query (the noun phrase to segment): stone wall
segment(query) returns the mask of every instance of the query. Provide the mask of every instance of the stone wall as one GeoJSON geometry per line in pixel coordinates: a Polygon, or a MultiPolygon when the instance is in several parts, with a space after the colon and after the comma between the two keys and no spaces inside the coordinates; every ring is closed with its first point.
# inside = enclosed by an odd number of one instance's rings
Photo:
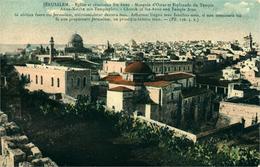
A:
{"type": "MultiPolygon", "coordinates": [[[[252,121],[253,121],[258,117],[260,116],[260,106],[247,104],[239,103],[226,102],[222,101],[224,102],[220,102],[219,113],[223,118],[225,116],[229,118],[229,125],[236,123],[241,122],[242,118],[245,120],[245,127],[248,127],[252,125],[252,121]]],[[[257,119],[257,122],[260,122],[260,119],[257,119]]]]}
{"type": "Polygon", "coordinates": [[[195,124],[197,127],[202,125],[207,122],[212,118],[212,107],[211,109],[212,102],[211,95],[210,91],[208,91],[203,93],[194,95],[189,97],[184,97],[182,98],[181,115],[181,127],[187,129],[193,129],[195,124]]]}
{"type": "Polygon", "coordinates": [[[48,157],[44,157],[38,147],[37,147],[32,143],[28,140],[28,137],[21,133],[21,131],[19,127],[13,122],[8,122],[8,116],[2,112],[0,110],[0,137],[1,141],[0,150],[0,167],[35,167],[33,166],[42,167],[57,167],[57,164],[49,158],[48,157]]]}
{"type": "Polygon", "coordinates": [[[154,120],[148,119],[142,116],[135,116],[133,117],[142,121],[144,121],[148,123],[148,125],[153,125],[153,124],[158,126],[158,128],[165,127],[169,129],[169,131],[171,131],[178,137],[183,137],[195,143],[197,141],[197,137],[196,135],[182,130],[168,125],[154,120]]]}
{"type": "Polygon", "coordinates": [[[199,133],[200,134],[196,134],[197,138],[197,140],[206,140],[212,137],[217,137],[225,135],[223,134],[228,134],[239,135],[244,132],[244,125],[241,123],[236,123],[231,125],[225,126],[211,130],[199,133]]]}

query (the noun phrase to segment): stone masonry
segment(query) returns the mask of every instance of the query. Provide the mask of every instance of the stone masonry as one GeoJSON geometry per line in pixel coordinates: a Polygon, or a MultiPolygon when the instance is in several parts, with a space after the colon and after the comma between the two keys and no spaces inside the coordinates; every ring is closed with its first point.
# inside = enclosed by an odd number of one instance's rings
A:
{"type": "Polygon", "coordinates": [[[34,166],[41,167],[58,167],[56,163],[49,158],[47,157],[43,157],[41,152],[38,147],[36,147],[33,143],[29,142],[28,137],[22,134],[20,128],[13,122],[8,122],[8,116],[2,112],[0,110],[0,137],[1,141],[0,150],[0,167],[36,167],[34,166]]]}

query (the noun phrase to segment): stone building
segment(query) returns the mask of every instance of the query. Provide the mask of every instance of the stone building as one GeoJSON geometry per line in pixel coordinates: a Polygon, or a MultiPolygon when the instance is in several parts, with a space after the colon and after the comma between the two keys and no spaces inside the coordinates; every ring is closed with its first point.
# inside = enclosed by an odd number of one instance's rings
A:
{"type": "MultiPolygon", "coordinates": [[[[118,112],[123,111],[130,113],[137,112],[147,118],[159,121],[174,126],[180,126],[181,122],[188,121],[187,117],[183,117],[184,111],[183,112],[184,103],[186,106],[190,105],[196,108],[186,111],[190,115],[195,115],[191,112],[196,112],[197,115],[195,121],[199,121],[199,118],[205,116],[205,112],[210,114],[211,106],[211,100],[209,91],[205,90],[200,92],[196,91],[196,93],[189,96],[193,100],[189,101],[182,91],[187,89],[191,92],[196,89],[195,86],[195,76],[192,74],[181,72],[163,75],[155,75],[147,64],[140,62],[134,62],[127,65],[123,73],[104,77],[103,80],[108,81],[107,102],[107,108],[118,112]],[[201,106],[206,104],[209,107],[204,107],[200,109],[201,106]],[[207,98],[207,104],[204,102],[207,98]],[[204,100],[196,100],[200,98],[204,100]],[[185,104],[190,102],[191,104],[185,104]],[[205,109],[205,111],[201,110],[205,109]]],[[[208,117],[205,117],[204,121],[206,121],[208,117]]]]}
{"type": "Polygon", "coordinates": [[[228,67],[228,68],[222,70],[222,76],[224,80],[236,80],[241,78],[241,76],[239,70],[239,69],[232,68],[228,67]]]}
{"type": "Polygon", "coordinates": [[[42,90],[47,93],[52,94],[60,94],[70,96],[75,98],[79,95],[85,95],[90,97],[90,78],[91,72],[89,69],[73,68],[58,66],[40,65],[30,64],[26,64],[26,66],[15,66],[15,68],[21,76],[25,76],[29,81],[29,83],[27,87],[30,91],[41,90],[42,90]]]}
{"type": "Polygon", "coordinates": [[[107,103],[108,107],[114,109],[116,112],[125,111],[129,113],[132,113],[133,111],[131,106],[133,99],[133,90],[132,90],[128,88],[119,86],[119,87],[112,88],[107,91],[107,95],[108,97],[112,97],[114,98],[109,98],[107,99],[107,103]],[[121,100],[117,101],[119,100],[117,99],[123,99],[121,100]]]}
{"type": "Polygon", "coordinates": [[[244,121],[245,128],[246,127],[247,127],[255,124],[259,122],[258,117],[260,114],[260,91],[256,89],[250,89],[249,85],[244,83],[230,83],[229,86],[228,95],[227,99],[224,99],[224,101],[221,101],[219,107],[219,111],[220,117],[219,122],[224,122],[228,125],[244,121]]]}
{"type": "Polygon", "coordinates": [[[179,72],[183,72],[192,73],[193,71],[193,63],[188,61],[155,61],[153,62],[149,62],[147,63],[154,73],[161,74],[170,73],[179,72]]]}
{"type": "MultiPolygon", "coordinates": [[[[146,63],[149,67],[153,73],[158,74],[164,74],[180,72],[192,73],[193,69],[193,65],[192,62],[171,61],[167,61],[161,62],[163,61],[156,61],[152,62],[148,62],[146,63]]],[[[103,67],[101,71],[100,72],[101,76],[105,76],[109,74],[110,73],[116,73],[123,74],[127,66],[133,62],[129,61],[112,61],[114,60],[107,61],[107,60],[103,62],[103,67]]]]}
{"type": "Polygon", "coordinates": [[[182,127],[190,129],[194,128],[193,126],[199,127],[202,124],[206,122],[211,119],[213,115],[212,106],[212,91],[209,91],[205,89],[198,88],[194,88],[192,89],[186,89],[182,91],[181,117],[180,124],[182,127]]]}
{"type": "Polygon", "coordinates": [[[123,73],[126,67],[130,62],[124,61],[115,61],[109,60],[111,61],[104,61],[103,63],[103,67],[101,73],[100,71],[101,76],[105,76],[104,77],[108,75],[110,73],[123,73]]]}

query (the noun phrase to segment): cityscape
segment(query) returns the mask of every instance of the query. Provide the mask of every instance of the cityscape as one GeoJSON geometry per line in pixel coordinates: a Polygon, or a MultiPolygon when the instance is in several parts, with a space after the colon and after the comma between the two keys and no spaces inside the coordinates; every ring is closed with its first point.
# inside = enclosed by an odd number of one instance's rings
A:
{"type": "Polygon", "coordinates": [[[72,34],[65,45],[55,45],[55,36],[49,37],[49,41],[42,41],[49,44],[28,44],[13,51],[5,51],[1,53],[1,94],[0,133],[1,141],[0,166],[68,166],[125,165],[138,166],[142,165],[171,166],[187,165],[254,166],[259,165],[260,156],[259,151],[260,77],[260,63],[259,46],[254,40],[254,35],[249,32],[246,36],[234,41],[212,41],[208,40],[166,42],[162,41],[146,42],[138,42],[133,39],[126,43],[112,43],[108,41],[104,44],[91,45],[78,33],[72,34]]]}

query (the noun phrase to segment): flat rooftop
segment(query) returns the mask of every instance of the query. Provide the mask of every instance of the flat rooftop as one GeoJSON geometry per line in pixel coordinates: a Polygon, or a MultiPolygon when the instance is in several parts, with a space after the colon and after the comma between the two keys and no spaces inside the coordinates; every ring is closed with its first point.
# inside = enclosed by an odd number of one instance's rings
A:
{"type": "MultiPolygon", "coordinates": [[[[143,82],[139,82],[124,80],[123,77],[120,75],[109,75],[105,77],[100,80],[106,81],[110,82],[108,83],[119,84],[132,86],[145,85],[143,86],[158,87],[164,87],[169,85],[173,83],[169,82],[175,80],[173,79],[171,77],[169,81],[164,78],[169,78],[169,76],[162,75],[161,78],[157,78],[153,81],[149,81],[145,82],[144,80],[143,82]]],[[[179,73],[177,74],[171,74],[171,76],[175,78],[177,80],[184,77],[185,78],[189,78],[194,76],[190,74],[183,76],[183,74],[179,74],[179,73]],[[178,75],[178,79],[177,77],[178,75]]]]}
{"type": "Polygon", "coordinates": [[[192,65],[192,62],[190,61],[181,61],[175,60],[177,61],[173,60],[167,60],[169,61],[165,60],[167,61],[156,60],[156,61],[145,62],[149,65],[156,64],[162,64],[160,63],[169,64],[177,64],[175,65],[180,64],[188,64],[192,65]]]}
{"type": "Polygon", "coordinates": [[[55,70],[68,71],[81,71],[90,70],[88,69],[80,68],[76,68],[61,66],[56,66],[41,64],[43,65],[33,64],[27,64],[23,66],[21,65],[15,67],[27,68],[42,69],[51,69],[55,70]]]}
{"type": "Polygon", "coordinates": [[[182,94],[184,98],[186,98],[202,94],[206,93],[209,91],[207,89],[197,88],[188,88],[190,89],[186,89],[182,90],[182,94]]]}
{"type": "Polygon", "coordinates": [[[256,105],[260,106],[260,95],[258,94],[256,95],[254,95],[241,98],[235,97],[231,98],[225,101],[235,103],[240,103],[247,104],[256,105]]]}
{"type": "Polygon", "coordinates": [[[196,76],[190,73],[178,72],[174,73],[161,75],[157,75],[155,80],[160,81],[174,81],[178,80],[192,78],[196,76]]]}
{"type": "Polygon", "coordinates": [[[197,83],[202,84],[210,85],[215,86],[229,87],[228,86],[229,83],[238,82],[238,80],[229,81],[227,80],[222,80],[214,78],[208,77],[203,77],[197,76],[196,78],[197,83]]]}

